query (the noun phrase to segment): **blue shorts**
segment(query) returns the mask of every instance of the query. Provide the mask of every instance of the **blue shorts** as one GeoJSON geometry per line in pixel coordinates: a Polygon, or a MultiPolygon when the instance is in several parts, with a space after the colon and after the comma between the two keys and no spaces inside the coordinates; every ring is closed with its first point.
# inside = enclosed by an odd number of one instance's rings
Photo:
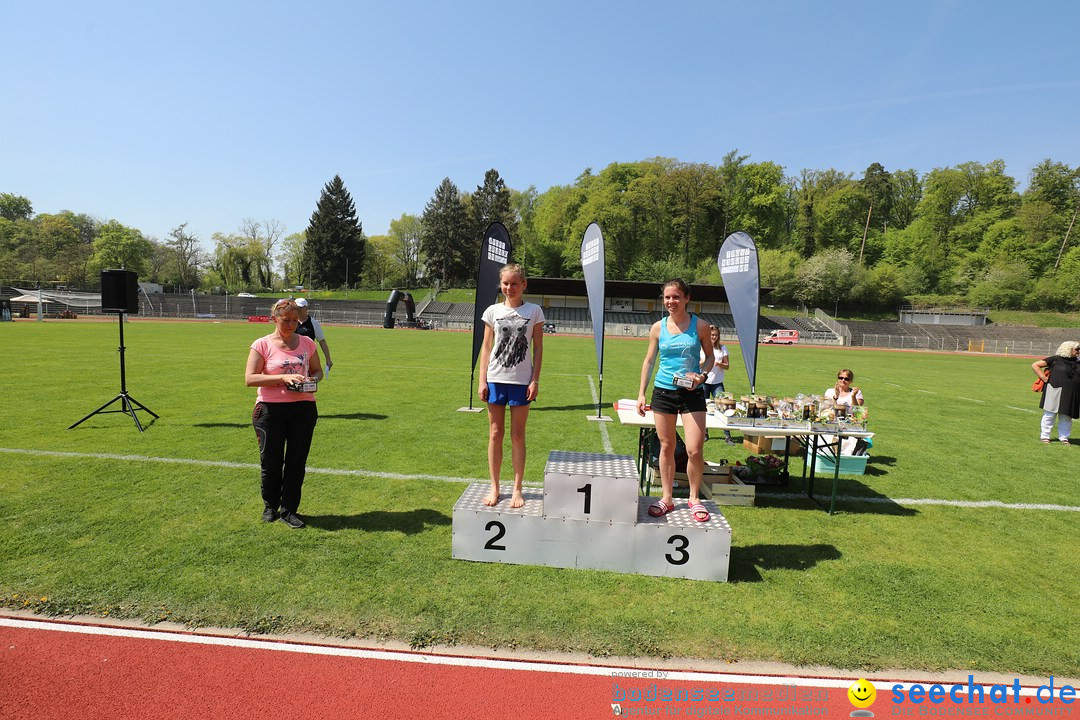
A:
{"type": "Polygon", "coordinates": [[[496,405],[525,406],[531,404],[527,399],[527,386],[523,385],[500,383],[494,383],[488,382],[488,394],[487,403],[496,405]]]}

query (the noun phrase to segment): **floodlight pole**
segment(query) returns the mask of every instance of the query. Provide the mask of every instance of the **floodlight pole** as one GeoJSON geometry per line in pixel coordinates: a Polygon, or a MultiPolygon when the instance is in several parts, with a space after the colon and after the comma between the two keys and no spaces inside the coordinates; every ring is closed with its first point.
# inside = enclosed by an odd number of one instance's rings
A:
{"type": "Polygon", "coordinates": [[[157,414],[137,401],[127,393],[126,384],[125,350],[124,339],[124,312],[118,313],[120,345],[118,349],[120,356],[120,369],[121,391],[116,397],[73,424],[67,429],[72,429],[97,414],[101,414],[121,412],[131,416],[140,432],[145,431],[136,413],[136,409],[146,411],[156,419],[160,417],[157,414]],[[117,401],[121,401],[121,409],[105,410],[117,401]]]}

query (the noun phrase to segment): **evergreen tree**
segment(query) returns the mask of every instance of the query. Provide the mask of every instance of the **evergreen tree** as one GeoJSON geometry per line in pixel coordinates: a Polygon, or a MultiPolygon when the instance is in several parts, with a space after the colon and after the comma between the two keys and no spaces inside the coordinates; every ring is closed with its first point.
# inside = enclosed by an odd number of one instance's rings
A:
{"type": "Polygon", "coordinates": [[[354,284],[362,272],[365,258],[366,241],[361,224],[357,218],[354,203],[340,176],[336,176],[325,185],[306,231],[306,240],[304,252],[304,270],[308,272],[308,282],[315,286],[335,288],[354,284]]]}
{"type": "Polygon", "coordinates": [[[425,273],[430,280],[438,280],[443,286],[464,285],[475,281],[475,243],[470,221],[457,187],[448,178],[444,178],[425,208],[422,218],[421,250],[425,258],[425,273]]]}
{"type": "Polygon", "coordinates": [[[511,237],[516,237],[516,215],[512,206],[510,191],[496,169],[491,169],[486,172],[483,185],[477,187],[476,193],[472,197],[472,210],[475,232],[479,242],[483,233],[492,222],[501,222],[507,229],[511,237]]]}
{"type": "Polygon", "coordinates": [[[861,186],[868,199],[871,206],[871,221],[874,226],[884,229],[892,214],[893,198],[892,176],[880,163],[875,162],[868,166],[861,182],[861,186]]]}

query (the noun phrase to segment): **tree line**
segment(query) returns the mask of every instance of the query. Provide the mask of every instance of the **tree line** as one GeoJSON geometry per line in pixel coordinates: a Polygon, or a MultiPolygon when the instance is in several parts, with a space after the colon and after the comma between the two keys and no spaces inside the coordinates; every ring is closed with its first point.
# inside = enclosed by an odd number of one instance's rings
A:
{"type": "Polygon", "coordinates": [[[1080,308],[1080,248],[1073,238],[1080,201],[1080,170],[1048,159],[1034,167],[1023,193],[1000,160],[938,168],[922,175],[913,169],[888,170],[873,162],[860,177],[835,170],[805,170],[791,178],[774,162],[750,162],[749,157],[732,151],[717,165],[657,158],[631,163],[613,163],[598,173],[587,170],[572,184],[520,197],[519,253],[532,273],[555,276],[580,276],[579,242],[589,222],[599,221],[604,231],[608,277],[653,281],[674,275],[705,283],[720,283],[716,257],[723,239],[738,229],[750,233],[758,245],[763,285],[775,288],[771,297],[780,302],[803,302],[811,306],[832,307],[836,304],[891,310],[902,302],[1040,309],[1080,308]]]}
{"type": "Polygon", "coordinates": [[[1001,160],[937,168],[926,173],[871,164],[860,177],[833,169],[803,170],[791,177],[775,162],[755,162],[733,150],[716,165],[659,158],[610,165],[596,173],[588,168],[570,185],[512,190],[492,168],[473,192],[461,191],[448,177],[440,183],[420,215],[402,214],[383,236],[365,236],[351,196],[339,176],[326,183],[306,230],[290,235],[279,221],[244,219],[235,233],[214,233],[209,253],[182,223],[163,240],[146,237],[136,229],[70,212],[34,215],[28,198],[0,193],[0,277],[40,279],[90,287],[99,268],[124,266],[138,271],[141,278],[185,288],[266,289],[296,284],[312,287],[471,286],[484,229],[495,220],[506,225],[515,244],[515,257],[531,276],[580,277],[580,240],[588,224],[597,220],[604,230],[608,278],[653,281],[678,275],[699,283],[720,283],[715,257],[724,238],[738,229],[749,233],[758,243],[763,285],[772,287],[775,301],[890,309],[903,302],[1039,309],[1080,309],[1080,248],[1073,238],[1080,201],[1080,169],[1047,159],[1035,166],[1022,193],[1001,160]]]}

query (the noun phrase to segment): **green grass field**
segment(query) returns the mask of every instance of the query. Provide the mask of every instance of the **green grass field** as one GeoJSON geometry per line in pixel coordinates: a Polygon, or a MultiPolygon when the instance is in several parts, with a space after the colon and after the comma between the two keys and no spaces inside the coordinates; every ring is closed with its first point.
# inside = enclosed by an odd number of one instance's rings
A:
{"type": "MultiPolygon", "coordinates": [[[[1074,511],[843,501],[833,517],[808,500],[759,494],[758,506],[724,509],[733,529],[730,583],[712,583],[600,572],[462,562],[450,558],[452,506],[468,481],[486,478],[486,416],[455,412],[469,401],[469,334],[329,327],[335,367],[319,394],[320,414],[301,511],[310,521],[304,532],[261,522],[256,447],[249,419],[255,392],[242,384],[248,344],[270,327],[243,324],[131,322],[125,327],[129,393],[162,416],[142,435],[124,414],[98,415],[72,431],[66,427],[119,392],[116,322],[0,324],[0,336],[22,360],[7,378],[7,417],[0,449],[0,605],[58,614],[81,613],[243,628],[253,632],[312,631],[343,637],[398,638],[419,646],[454,643],[623,655],[782,661],[853,668],[959,669],[1080,676],[1078,518],[1074,511]],[[461,483],[411,477],[419,474],[461,478],[461,483]]],[[[922,498],[1077,506],[1079,446],[1041,445],[1029,359],[795,347],[762,347],[757,389],[768,394],[824,391],[840,367],[852,367],[867,398],[876,443],[867,476],[842,479],[840,494],[871,499],[922,498]]],[[[529,420],[527,481],[540,482],[548,450],[604,452],[601,424],[586,421],[596,370],[591,338],[549,336],[539,399],[529,420]]],[[[645,341],[607,339],[604,402],[635,395],[645,341]]],[[[636,429],[605,423],[614,452],[634,453],[636,429]]],[[[745,459],[745,450],[710,441],[706,458],[745,459]]],[[[734,347],[728,389],[746,391],[739,348],[734,347]]]]}

